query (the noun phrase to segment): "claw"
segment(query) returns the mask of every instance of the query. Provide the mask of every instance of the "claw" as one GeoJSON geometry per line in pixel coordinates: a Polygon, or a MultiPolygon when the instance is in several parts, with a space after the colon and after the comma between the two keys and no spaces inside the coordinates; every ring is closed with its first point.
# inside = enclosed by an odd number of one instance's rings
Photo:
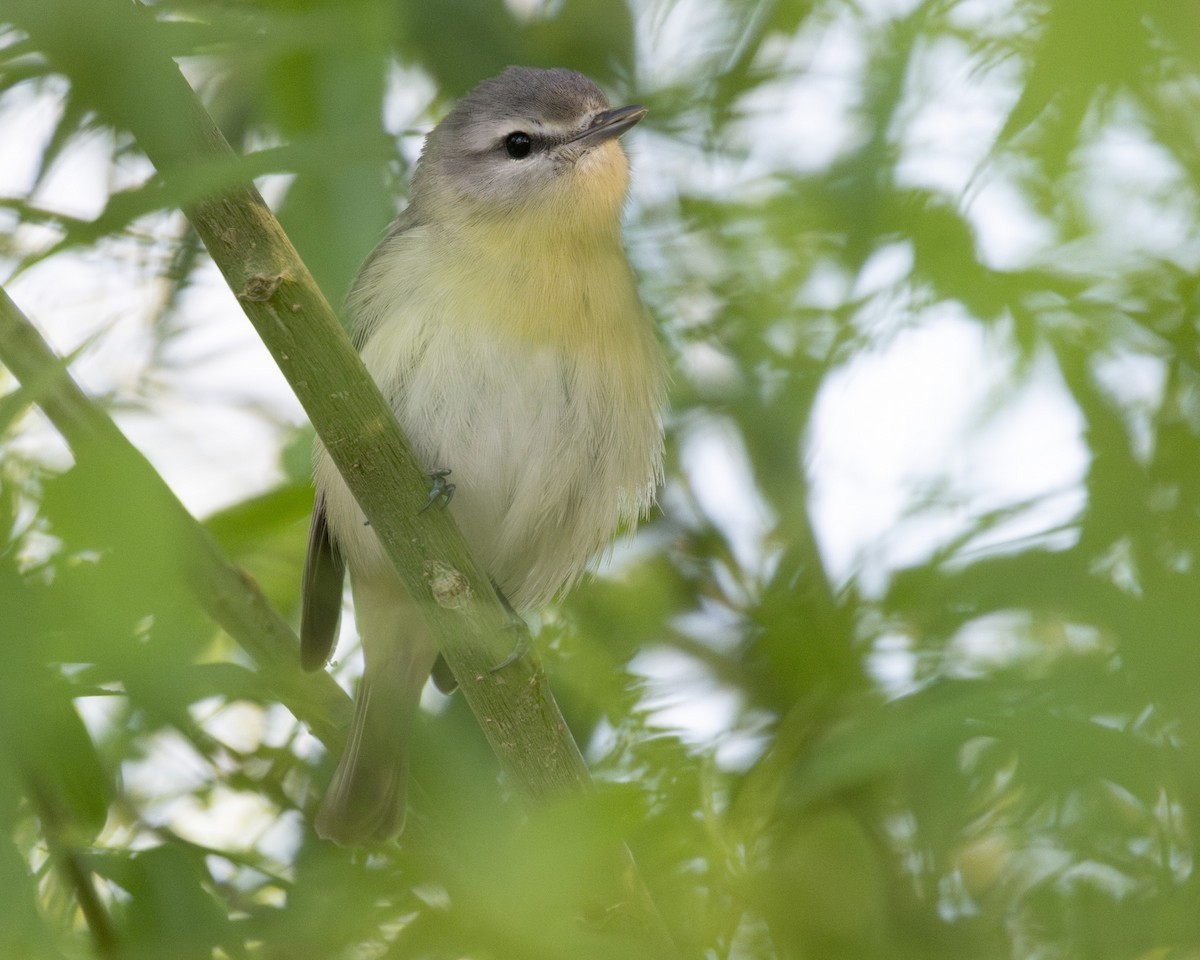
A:
{"type": "Polygon", "coordinates": [[[529,650],[532,646],[532,637],[526,623],[515,611],[502,591],[493,583],[497,595],[509,616],[509,621],[505,629],[517,631],[518,639],[512,651],[501,661],[490,668],[492,674],[500,671],[521,659],[529,650]]]}
{"type": "Polygon", "coordinates": [[[448,468],[432,468],[425,473],[432,480],[431,487],[427,500],[418,512],[423,513],[436,504],[443,510],[450,502],[456,489],[456,484],[447,482],[446,479],[452,471],[448,468]]]}
{"type": "Polygon", "coordinates": [[[511,652],[502,660],[490,668],[490,673],[497,673],[521,659],[532,648],[532,638],[528,630],[522,629],[525,623],[510,623],[508,629],[520,630],[517,642],[511,652]]]}

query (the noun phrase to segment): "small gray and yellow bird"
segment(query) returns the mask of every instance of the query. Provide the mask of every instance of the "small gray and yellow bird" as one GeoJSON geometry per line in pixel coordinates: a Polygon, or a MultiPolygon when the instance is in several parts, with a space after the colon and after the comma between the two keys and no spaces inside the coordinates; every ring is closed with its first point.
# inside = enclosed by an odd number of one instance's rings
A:
{"type": "MultiPolygon", "coordinates": [[[[537,608],[574,581],[623,525],[631,527],[650,506],[661,475],[665,367],[621,243],[620,221],[628,184],[628,162],[617,139],[646,114],[640,105],[613,109],[594,82],[567,69],[512,68],[478,85],[429,133],[414,175],[410,203],[362,267],[348,299],[355,344],[425,467],[451,470],[455,489],[449,508],[474,553],[515,611],[537,608]]],[[[408,733],[421,692],[439,656],[416,603],[401,584],[353,496],[318,441],[315,452],[316,500],[304,577],[302,661],[311,670],[327,662],[334,645],[346,566],[366,662],[349,741],[316,819],[318,834],[342,844],[378,844],[396,837],[404,822],[408,733]]]]}

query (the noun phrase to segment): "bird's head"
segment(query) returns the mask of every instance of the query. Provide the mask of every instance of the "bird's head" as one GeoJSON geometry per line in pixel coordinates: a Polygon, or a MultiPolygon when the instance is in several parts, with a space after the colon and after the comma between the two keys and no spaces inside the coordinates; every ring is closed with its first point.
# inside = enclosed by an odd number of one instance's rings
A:
{"type": "Polygon", "coordinates": [[[413,199],[431,219],[543,221],[569,231],[616,230],[628,184],[628,162],[617,139],[646,115],[643,106],[610,107],[607,98],[591,80],[571,70],[510,67],[498,76],[484,81],[465,96],[428,136],[414,178],[413,199]]]}

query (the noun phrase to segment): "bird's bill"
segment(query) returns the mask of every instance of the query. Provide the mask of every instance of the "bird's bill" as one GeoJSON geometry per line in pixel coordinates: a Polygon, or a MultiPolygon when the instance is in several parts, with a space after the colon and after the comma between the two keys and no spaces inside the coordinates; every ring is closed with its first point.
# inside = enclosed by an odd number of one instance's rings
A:
{"type": "Polygon", "coordinates": [[[588,128],[571,138],[567,143],[580,143],[590,147],[621,135],[638,123],[647,114],[647,109],[640,105],[630,105],[601,112],[592,121],[588,128]]]}

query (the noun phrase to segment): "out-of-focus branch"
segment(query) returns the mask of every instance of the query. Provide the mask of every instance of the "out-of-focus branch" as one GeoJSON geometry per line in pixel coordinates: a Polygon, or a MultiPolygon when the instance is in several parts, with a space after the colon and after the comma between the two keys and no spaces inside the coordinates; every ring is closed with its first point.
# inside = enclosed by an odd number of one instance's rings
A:
{"type": "Polygon", "coordinates": [[[142,454],[131,444],[107,414],[80,390],[59,358],[4,291],[0,289],[0,360],[22,383],[33,402],[37,403],[69,444],[80,469],[94,472],[105,489],[136,491],[138,496],[154,500],[139,506],[141,514],[169,523],[169,535],[189,584],[206,611],[257,661],[272,692],[329,747],[340,748],[352,709],[347,696],[329,675],[309,676],[298,667],[298,639],[254,585],[224,555],[206,530],[194,519],[142,454]]]}

